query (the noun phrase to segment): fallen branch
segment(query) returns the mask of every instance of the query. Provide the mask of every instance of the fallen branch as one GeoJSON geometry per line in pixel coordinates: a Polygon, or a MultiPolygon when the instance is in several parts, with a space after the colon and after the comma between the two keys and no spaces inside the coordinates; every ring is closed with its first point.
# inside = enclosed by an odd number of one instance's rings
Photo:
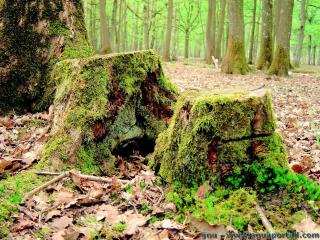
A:
{"type": "MultiPolygon", "coordinates": [[[[258,213],[263,225],[270,234],[274,234],[275,232],[271,224],[266,217],[262,209],[259,205],[260,204],[256,203],[256,209],[258,213]]],[[[276,237],[275,239],[277,239],[276,237]]]]}
{"type": "MultiPolygon", "coordinates": [[[[73,175],[85,180],[101,182],[110,183],[112,182],[112,178],[102,177],[95,176],[91,175],[86,175],[79,173],[78,173],[74,171],[70,171],[70,175],[73,175]]],[[[130,182],[130,180],[127,180],[117,179],[117,181],[122,182],[120,183],[126,184],[130,182]]]]}
{"type": "Polygon", "coordinates": [[[49,172],[43,171],[45,172],[39,172],[35,173],[38,175],[51,176],[57,176],[61,175],[61,173],[49,172]]]}
{"type": "Polygon", "coordinates": [[[21,202],[21,204],[25,204],[26,201],[31,197],[36,194],[45,189],[51,185],[59,181],[64,178],[68,177],[69,175],[69,171],[68,171],[61,174],[49,181],[33,190],[25,195],[21,202]]]}

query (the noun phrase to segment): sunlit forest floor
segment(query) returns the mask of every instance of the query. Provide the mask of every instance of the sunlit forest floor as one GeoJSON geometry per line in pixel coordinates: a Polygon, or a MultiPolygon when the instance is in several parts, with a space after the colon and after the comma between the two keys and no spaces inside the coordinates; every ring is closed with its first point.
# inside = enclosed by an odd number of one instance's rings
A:
{"type": "Polygon", "coordinates": [[[278,123],[278,128],[282,135],[288,148],[289,160],[292,167],[296,172],[305,173],[315,180],[320,181],[320,146],[317,142],[316,136],[320,136],[320,67],[304,65],[298,68],[291,70],[289,77],[283,78],[267,75],[261,71],[257,71],[251,66],[253,71],[247,75],[228,75],[223,73],[218,69],[211,65],[205,65],[201,59],[192,59],[188,61],[179,61],[171,63],[164,63],[164,69],[166,74],[179,88],[182,92],[190,90],[213,90],[214,92],[245,91],[250,91],[262,88],[270,89],[273,97],[273,103],[278,123]]]}
{"type": "MultiPolygon", "coordinates": [[[[119,174],[113,178],[111,184],[89,181],[77,181],[76,177],[51,186],[47,191],[42,191],[33,197],[26,208],[21,207],[8,222],[0,222],[1,231],[12,232],[13,239],[32,239],[39,238],[44,239],[50,236],[51,239],[91,239],[95,238],[108,239],[114,238],[121,239],[131,236],[135,239],[201,239],[201,232],[223,233],[225,228],[221,225],[213,225],[187,218],[178,220],[176,206],[166,200],[165,188],[157,183],[157,179],[153,172],[148,170],[147,163],[142,156],[130,156],[129,159],[118,159],[119,174]],[[130,179],[130,185],[121,186],[119,179],[130,179]],[[195,226],[199,231],[193,231],[195,226]]],[[[305,174],[319,182],[320,178],[320,148],[316,138],[320,133],[320,67],[303,66],[292,71],[289,77],[283,78],[267,75],[262,72],[253,70],[250,74],[244,76],[222,74],[220,70],[205,64],[200,60],[193,59],[187,62],[181,61],[163,64],[165,73],[178,87],[183,92],[190,90],[212,90],[213,92],[248,91],[264,88],[272,90],[274,108],[278,122],[278,128],[281,133],[288,148],[290,165],[294,171],[305,174]]],[[[39,156],[43,144],[48,137],[48,127],[50,117],[48,113],[39,113],[20,116],[11,115],[5,116],[0,116],[0,158],[7,159],[0,164],[0,172],[18,172],[22,178],[30,176],[23,169],[32,168],[39,156]]],[[[19,177],[13,178],[6,182],[17,187],[15,195],[5,200],[6,205],[17,205],[21,200],[25,189],[32,186],[19,186],[19,177]]],[[[7,216],[5,211],[0,212],[0,219],[7,216]]],[[[307,227],[314,223],[308,222],[307,227]]]]}

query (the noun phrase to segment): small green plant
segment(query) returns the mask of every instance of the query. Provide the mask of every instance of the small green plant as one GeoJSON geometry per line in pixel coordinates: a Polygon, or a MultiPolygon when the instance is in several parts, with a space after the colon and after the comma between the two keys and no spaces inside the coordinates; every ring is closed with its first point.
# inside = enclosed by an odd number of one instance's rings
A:
{"type": "Polygon", "coordinates": [[[320,133],[319,135],[320,129],[318,129],[316,124],[314,120],[312,123],[312,128],[315,134],[317,143],[320,147],[320,133]]]}
{"type": "Polygon", "coordinates": [[[122,232],[127,229],[127,224],[120,222],[121,223],[116,223],[112,225],[112,229],[115,231],[120,232],[122,232]]]}

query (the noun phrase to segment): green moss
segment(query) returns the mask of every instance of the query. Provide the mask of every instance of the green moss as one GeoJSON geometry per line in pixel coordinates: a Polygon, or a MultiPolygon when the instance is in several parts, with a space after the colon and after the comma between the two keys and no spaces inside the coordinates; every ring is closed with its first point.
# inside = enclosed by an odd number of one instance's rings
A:
{"type": "Polygon", "coordinates": [[[46,177],[35,175],[36,169],[32,169],[23,172],[16,175],[10,176],[6,179],[0,180],[0,197],[1,201],[0,208],[0,226],[3,228],[4,232],[0,231],[0,237],[5,237],[5,228],[11,224],[10,217],[12,214],[17,212],[17,208],[19,204],[25,193],[26,193],[39,186],[43,183],[49,179],[46,177]]]}
{"type": "Polygon", "coordinates": [[[69,135],[65,133],[58,133],[52,137],[46,144],[43,150],[42,155],[42,160],[47,163],[51,159],[55,158],[63,161],[67,161],[69,156],[68,155],[68,145],[73,142],[73,141],[69,135]]]}
{"type": "Polygon", "coordinates": [[[77,165],[78,167],[83,173],[88,174],[96,173],[100,171],[100,169],[96,161],[95,162],[95,157],[96,151],[95,147],[87,147],[81,146],[78,152],[77,165]]]}
{"type": "Polygon", "coordinates": [[[112,229],[118,232],[122,232],[126,230],[127,228],[127,224],[123,223],[116,223],[112,225],[112,229]]]}
{"type": "Polygon", "coordinates": [[[70,30],[69,30],[64,22],[60,21],[53,21],[50,25],[49,31],[48,35],[51,36],[67,36],[71,34],[70,30]]]}
{"type": "Polygon", "coordinates": [[[26,119],[28,120],[24,120],[23,123],[25,125],[29,127],[39,127],[47,125],[49,123],[45,120],[39,119],[26,119]]]}

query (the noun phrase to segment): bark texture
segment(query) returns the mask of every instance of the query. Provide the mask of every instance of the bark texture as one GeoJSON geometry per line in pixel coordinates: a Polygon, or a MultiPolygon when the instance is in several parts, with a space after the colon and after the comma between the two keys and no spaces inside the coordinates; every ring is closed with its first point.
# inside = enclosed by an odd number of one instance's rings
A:
{"type": "Polygon", "coordinates": [[[223,59],[221,69],[222,67],[222,72],[230,74],[245,74],[250,70],[246,62],[245,54],[244,35],[244,28],[243,5],[243,0],[228,0],[228,16],[229,20],[228,41],[228,46],[226,54],[223,59]]]}
{"type": "Polygon", "coordinates": [[[48,75],[55,63],[63,59],[88,56],[92,54],[92,49],[88,42],[84,21],[83,12],[83,8],[81,1],[69,0],[33,1],[21,0],[5,0],[0,11],[0,35],[1,40],[0,47],[0,114],[14,109],[19,112],[41,110],[49,105],[51,98],[43,99],[43,93],[46,89],[48,84],[48,75]]]}
{"type": "Polygon", "coordinates": [[[107,54],[112,52],[110,40],[109,36],[109,32],[108,21],[106,11],[106,0],[101,0],[99,1],[100,19],[100,28],[101,44],[101,48],[100,52],[104,54],[107,54]]]}
{"type": "MultiPolygon", "coordinates": [[[[177,91],[173,85],[167,80],[163,74],[159,57],[151,51],[144,51],[114,55],[107,55],[96,57],[63,61],[57,64],[52,74],[52,78],[57,87],[53,109],[53,124],[50,138],[44,149],[42,159],[54,168],[59,168],[63,162],[75,163],[79,165],[96,164],[100,163],[106,172],[112,169],[114,162],[114,155],[118,155],[121,148],[133,148],[137,145],[154,142],[159,133],[166,128],[167,122],[173,113],[172,105],[175,101],[177,91]]],[[[147,152],[147,147],[140,147],[147,152]]]]}
{"type": "Polygon", "coordinates": [[[280,7],[279,24],[276,39],[276,48],[272,63],[269,69],[269,74],[273,74],[281,76],[285,76],[288,75],[288,71],[290,67],[290,42],[291,30],[292,20],[293,8],[294,0],[284,0],[280,2],[280,7]]]}
{"type": "Polygon", "coordinates": [[[262,0],[262,22],[261,41],[261,45],[259,55],[257,62],[257,69],[267,69],[270,67],[272,60],[273,53],[272,34],[272,28],[273,24],[272,15],[272,0],[262,0]]]}
{"type": "Polygon", "coordinates": [[[254,2],[253,9],[252,24],[250,40],[250,44],[249,53],[248,62],[249,64],[253,64],[253,56],[255,35],[255,29],[256,23],[255,25],[256,19],[256,10],[257,0],[253,0],[254,2]]]}

